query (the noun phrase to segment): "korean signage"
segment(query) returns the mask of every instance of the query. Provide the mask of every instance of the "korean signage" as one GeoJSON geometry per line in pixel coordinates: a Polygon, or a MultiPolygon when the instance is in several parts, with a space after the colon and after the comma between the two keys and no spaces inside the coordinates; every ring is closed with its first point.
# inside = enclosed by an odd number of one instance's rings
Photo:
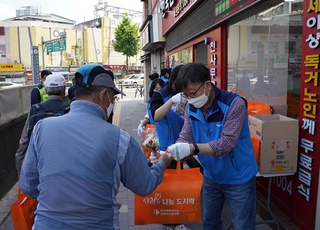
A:
{"type": "Polygon", "coordinates": [[[59,51],[66,50],[66,39],[61,39],[63,40],[60,40],[52,42],[47,43],[47,53],[55,52],[59,51]]]}
{"type": "MultiPolygon", "coordinates": [[[[170,30],[172,28],[176,25],[182,16],[187,16],[186,14],[192,13],[192,8],[196,8],[197,3],[203,2],[200,0],[164,0],[164,4],[162,26],[162,31],[165,36],[170,30]]],[[[215,0],[214,8],[212,13],[214,16],[214,20],[212,21],[212,25],[217,24],[236,14],[250,6],[261,1],[259,0],[215,0]]]]}
{"type": "Polygon", "coordinates": [[[298,161],[298,169],[295,177],[295,181],[293,189],[294,197],[294,202],[292,220],[295,225],[300,229],[315,229],[316,216],[319,173],[319,164],[320,160],[319,153],[320,150],[319,145],[320,130],[319,125],[319,95],[320,90],[319,81],[320,39],[320,0],[309,0],[304,2],[303,28],[302,59],[301,82],[301,97],[299,121],[299,137],[300,141],[298,161]]]}
{"type": "Polygon", "coordinates": [[[37,84],[40,83],[39,68],[39,61],[38,46],[31,46],[30,49],[31,57],[32,75],[32,82],[33,84],[37,84]]]}
{"type": "Polygon", "coordinates": [[[163,34],[167,34],[166,33],[170,28],[172,26],[180,19],[182,15],[191,9],[193,5],[195,5],[196,2],[200,2],[200,0],[164,0],[164,6],[162,18],[163,18],[162,23],[162,28],[163,34]]]}
{"type": "Polygon", "coordinates": [[[52,72],[69,72],[69,67],[46,67],[46,70],[48,70],[52,72]]]}
{"type": "Polygon", "coordinates": [[[0,45],[0,56],[2,54],[6,54],[6,45],[0,45]]]}
{"type": "Polygon", "coordinates": [[[23,67],[22,69],[22,64],[0,64],[0,72],[3,71],[3,72],[18,71],[24,71],[23,67]]]}
{"type": "Polygon", "coordinates": [[[142,50],[146,45],[150,43],[150,35],[149,37],[150,33],[149,32],[150,28],[150,24],[148,24],[141,33],[140,38],[140,46],[142,50]]]}
{"type": "Polygon", "coordinates": [[[115,69],[124,70],[126,69],[126,66],[124,65],[104,65],[105,68],[112,70],[117,70],[115,69]]]}
{"type": "Polygon", "coordinates": [[[210,38],[210,43],[206,46],[208,47],[207,66],[209,70],[211,78],[211,81],[220,88],[223,88],[224,86],[223,76],[227,74],[227,73],[223,71],[227,71],[227,68],[223,68],[223,63],[227,63],[226,56],[227,55],[221,55],[225,52],[223,52],[224,42],[227,42],[222,38],[224,37],[226,32],[224,27],[220,26],[207,34],[205,36],[210,38]]]}

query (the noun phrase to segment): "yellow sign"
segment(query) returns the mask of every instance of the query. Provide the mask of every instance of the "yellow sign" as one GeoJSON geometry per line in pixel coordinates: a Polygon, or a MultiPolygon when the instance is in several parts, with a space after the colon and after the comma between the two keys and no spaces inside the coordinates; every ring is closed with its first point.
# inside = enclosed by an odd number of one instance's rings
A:
{"type": "Polygon", "coordinates": [[[238,60],[238,67],[257,67],[258,65],[258,60],[238,60]]]}
{"type": "Polygon", "coordinates": [[[20,63],[21,64],[17,63],[13,63],[15,64],[0,64],[0,72],[16,71],[24,71],[23,67],[22,69],[22,64],[20,63]]]}

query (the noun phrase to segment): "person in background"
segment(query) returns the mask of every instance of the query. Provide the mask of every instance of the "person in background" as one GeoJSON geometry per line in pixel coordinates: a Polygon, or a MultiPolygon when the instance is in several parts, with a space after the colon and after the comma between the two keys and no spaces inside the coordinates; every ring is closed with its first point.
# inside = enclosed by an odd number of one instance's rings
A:
{"type": "Polygon", "coordinates": [[[169,79],[170,74],[169,76],[170,71],[166,68],[162,69],[161,70],[161,79],[166,83],[169,79]]]}
{"type": "Polygon", "coordinates": [[[257,78],[257,81],[253,90],[252,91],[254,95],[263,95],[268,97],[270,92],[270,88],[268,84],[264,81],[264,76],[260,74],[259,74],[257,78]]]}
{"type": "Polygon", "coordinates": [[[40,118],[45,119],[46,113],[50,112],[47,116],[52,116],[52,113],[68,112],[69,108],[68,104],[63,101],[65,94],[65,86],[66,84],[65,79],[62,75],[58,74],[49,75],[44,83],[46,91],[49,97],[45,102],[40,103],[32,105],[23,129],[21,135],[19,143],[19,148],[15,155],[15,164],[17,172],[19,179],[22,163],[24,158],[27,150],[30,138],[29,134],[33,127],[40,118]],[[40,117],[36,117],[38,113],[40,117]]]}
{"type": "MultiPolygon", "coordinates": [[[[167,147],[174,143],[179,138],[179,134],[182,128],[184,121],[181,117],[176,114],[171,108],[175,103],[179,103],[182,101],[186,102],[186,99],[181,96],[179,88],[177,88],[176,83],[177,78],[179,70],[181,69],[182,65],[179,65],[173,69],[172,74],[170,78],[165,87],[158,91],[153,93],[150,105],[151,116],[156,123],[156,129],[159,139],[160,147],[160,151],[166,151],[167,147]]],[[[170,168],[176,168],[176,161],[172,161],[170,168]]]]}
{"type": "Polygon", "coordinates": [[[246,99],[250,98],[253,99],[253,97],[250,88],[250,84],[249,71],[244,69],[242,78],[238,80],[237,85],[238,90],[242,92],[245,96],[246,99]]]}
{"type": "Polygon", "coordinates": [[[68,97],[70,101],[70,103],[75,100],[74,93],[76,80],[74,77],[72,80],[72,85],[68,90],[68,97]]]}
{"type": "MultiPolygon", "coordinates": [[[[150,103],[151,99],[149,99],[147,108],[147,112],[144,118],[139,125],[137,130],[138,134],[138,135],[141,139],[141,136],[147,124],[151,124],[155,125],[155,123],[151,115],[150,107],[150,103]]],[[[153,80],[151,83],[151,85],[149,93],[149,97],[152,98],[153,93],[158,91],[163,88],[164,84],[163,80],[162,80],[158,78],[158,79],[153,80]]]]}
{"type": "Polygon", "coordinates": [[[42,120],[37,123],[31,136],[29,146],[21,169],[20,184],[21,191],[31,198],[38,200],[35,222],[33,226],[33,230],[52,229],[101,229],[110,230],[119,229],[119,217],[121,204],[115,199],[119,191],[120,181],[127,188],[140,196],[146,196],[152,193],[162,181],[166,167],[172,161],[172,156],[165,154],[161,155],[157,164],[149,167],[137,142],[128,133],[106,121],[113,108],[113,98],[117,93],[125,94],[115,87],[112,72],[102,67],[88,64],[79,68],[76,73],[75,101],[71,103],[70,112],[63,116],[47,118],[42,120]]]}
{"type": "Polygon", "coordinates": [[[33,89],[31,93],[31,105],[46,101],[48,98],[48,94],[46,93],[44,84],[43,84],[46,79],[47,76],[51,74],[52,74],[52,72],[47,70],[43,70],[41,73],[41,82],[35,87],[33,89]]]}
{"type": "Polygon", "coordinates": [[[153,80],[158,79],[159,78],[159,74],[158,73],[154,73],[150,75],[149,74],[149,78],[151,81],[149,84],[149,91],[148,100],[150,100],[150,88],[153,80]]]}
{"type": "Polygon", "coordinates": [[[279,96],[279,92],[277,86],[277,80],[276,76],[272,75],[269,75],[268,80],[269,78],[269,82],[270,94],[272,96],[279,96]]]}
{"type": "Polygon", "coordinates": [[[256,222],[256,185],[255,178],[258,168],[253,151],[248,122],[247,101],[238,95],[227,91],[221,90],[212,84],[210,74],[208,68],[200,63],[188,63],[182,67],[179,73],[177,83],[178,87],[183,91],[183,95],[188,99],[188,105],[185,114],[185,118],[184,125],[176,144],[171,145],[168,149],[168,153],[172,154],[175,160],[183,159],[190,155],[197,155],[203,167],[203,185],[202,189],[203,195],[203,230],[222,229],[221,215],[225,199],[230,206],[233,225],[235,229],[239,229],[254,230],[256,222]]]}

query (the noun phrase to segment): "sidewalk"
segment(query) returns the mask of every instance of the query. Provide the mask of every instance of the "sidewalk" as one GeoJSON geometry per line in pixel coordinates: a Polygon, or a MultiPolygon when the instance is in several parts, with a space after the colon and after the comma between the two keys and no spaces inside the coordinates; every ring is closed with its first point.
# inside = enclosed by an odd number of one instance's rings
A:
{"type": "MultiPolygon", "coordinates": [[[[143,98],[139,97],[133,100],[123,99],[118,101],[115,108],[113,122],[115,125],[123,129],[131,135],[136,141],[140,141],[137,133],[137,128],[140,122],[146,113],[147,105],[143,102],[143,98]]],[[[167,230],[165,226],[159,224],[145,225],[134,225],[134,195],[131,191],[127,189],[121,184],[118,194],[116,198],[122,205],[120,211],[120,226],[121,230],[146,230],[150,229],[155,230],[167,230]]],[[[14,230],[9,206],[15,202],[17,194],[17,183],[0,202],[0,230],[14,230]]],[[[222,215],[223,229],[226,229],[231,220],[231,212],[229,206],[225,203],[222,215]]],[[[202,224],[184,224],[189,228],[193,230],[202,230],[202,224]]],[[[261,230],[268,230],[272,229],[268,225],[264,224],[265,225],[257,225],[256,229],[261,230]]],[[[262,220],[258,215],[256,220],[262,220]]]]}

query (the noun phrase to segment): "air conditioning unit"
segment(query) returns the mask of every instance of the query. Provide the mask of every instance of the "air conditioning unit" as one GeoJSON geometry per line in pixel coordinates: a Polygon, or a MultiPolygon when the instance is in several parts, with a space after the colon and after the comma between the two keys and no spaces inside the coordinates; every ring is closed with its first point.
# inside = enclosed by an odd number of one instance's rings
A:
{"type": "Polygon", "coordinates": [[[73,59],[73,53],[67,53],[69,52],[66,53],[67,59],[73,59]]]}
{"type": "Polygon", "coordinates": [[[15,58],[14,63],[20,63],[20,59],[16,59],[15,58]]]}

